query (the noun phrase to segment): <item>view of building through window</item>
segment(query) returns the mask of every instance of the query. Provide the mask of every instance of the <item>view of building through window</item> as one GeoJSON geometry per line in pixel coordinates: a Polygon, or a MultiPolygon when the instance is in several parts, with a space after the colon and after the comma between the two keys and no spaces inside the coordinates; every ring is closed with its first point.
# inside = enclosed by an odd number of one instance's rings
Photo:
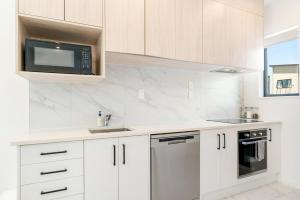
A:
{"type": "Polygon", "coordinates": [[[265,78],[264,82],[265,82],[264,90],[265,96],[282,96],[299,95],[299,45],[298,40],[291,40],[285,42],[279,43],[266,48],[265,49],[265,78]]]}

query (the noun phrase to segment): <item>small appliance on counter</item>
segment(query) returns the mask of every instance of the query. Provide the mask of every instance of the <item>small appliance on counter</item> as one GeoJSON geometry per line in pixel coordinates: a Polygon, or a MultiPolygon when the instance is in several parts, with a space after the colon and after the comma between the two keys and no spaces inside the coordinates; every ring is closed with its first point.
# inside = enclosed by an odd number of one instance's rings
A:
{"type": "Polygon", "coordinates": [[[56,73],[71,74],[75,74],[92,75],[92,54],[90,46],[79,45],[75,44],[63,43],[49,41],[29,39],[25,39],[25,71],[37,72],[56,73]]]}
{"type": "Polygon", "coordinates": [[[245,106],[247,107],[242,107],[241,110],[241,118],[254,119],[259,119],[259,107],[253,107],[245,106]]]}

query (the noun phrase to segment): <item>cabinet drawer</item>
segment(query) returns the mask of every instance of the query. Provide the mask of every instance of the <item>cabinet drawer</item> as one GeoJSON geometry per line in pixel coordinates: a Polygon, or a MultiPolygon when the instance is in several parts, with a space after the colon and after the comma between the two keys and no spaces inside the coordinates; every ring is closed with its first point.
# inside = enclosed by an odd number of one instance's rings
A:
{"type": "Polygon", "coordinates": [[[21,165],[22,165],[47,162],[63,160],[70,159],[78,158],[82,158],[83,156],[83,142],[81,141],[78,141],[74,142],[70,142],[54,143],[44,144],[34,145],[30,145],[22,146],[21,149],[21,165]]]}
{"type": "Polygon", "coordinates": [[[29,165],[25,165],[21,167],[21,185],[30,184],[34,183],[54,180],[72,177],[78,176],[82,176],[83,174],[83,159],[72,159],[74,160],[69,160],[52,162],[36,164],[29,165]]]}
{"type": "Polygon", "coordinates": [[[60,198],[78,194],[83,194],[83,178],[82,176],[80,177],[72,178],[56,181],[52,181],[48,182],[29,185],[23,186],[21,188],[21,199],[24,200],[47,200],[60,198]]]}
{"type": "Polygon", "coordinates": [[[83,194],[81,195],[71,196],[57,199],[55,200],[84,200],[84,198],[83,194]]]}

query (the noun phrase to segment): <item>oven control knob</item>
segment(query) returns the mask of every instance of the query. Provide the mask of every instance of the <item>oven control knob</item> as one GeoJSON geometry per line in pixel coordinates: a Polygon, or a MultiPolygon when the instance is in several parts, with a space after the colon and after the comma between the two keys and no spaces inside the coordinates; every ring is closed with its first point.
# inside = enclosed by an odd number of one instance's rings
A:
{"type": "Polygon", "coordinates": [[[250,134],[244,134],[245,137],[249,138],[250,136],[250,134]]]}
{"type": "Polygon", "coordinates": [[[253,137],[257,136],[257,133],[252,133],[252,136],[255,136],[253,137]]]}
{"type": "Polygon", "coordinates": [[[260,131],[259,136],[263,136],[263,133],[261,132],[260,131]]]}

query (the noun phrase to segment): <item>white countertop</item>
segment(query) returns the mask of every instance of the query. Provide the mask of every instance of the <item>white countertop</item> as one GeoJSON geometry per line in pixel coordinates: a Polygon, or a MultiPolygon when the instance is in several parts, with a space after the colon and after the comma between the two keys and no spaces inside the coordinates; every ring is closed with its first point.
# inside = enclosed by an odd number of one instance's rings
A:
{"type": "MultiPolygon", "coordinates": [[[[266,126],[268,125],[282,123],[280,122],[259,122],[255,123],[233,124],[221,123],[201,120],[191,122],[179,124],[153,125],[149,126],[144,126],[126,127],[132,130],[131,131],[117,132],[103,133],[91,134],[87,129],[65,130],[47,131],[43,131],[27,134],[17,138],[12,142],[12,145],[26,145],[46,143],[59,142],[73,141],[94,139],[120,137],[124,137],[142,135],[149,135],[156,134],[177,132],[196,131],[216,129],[235,128],[239,128],[243,129],[250,128],[250,129],[261,126],[266,126]]],[[[118,128],[116,127],[107,127],[110,128],[118,128]]]]}

